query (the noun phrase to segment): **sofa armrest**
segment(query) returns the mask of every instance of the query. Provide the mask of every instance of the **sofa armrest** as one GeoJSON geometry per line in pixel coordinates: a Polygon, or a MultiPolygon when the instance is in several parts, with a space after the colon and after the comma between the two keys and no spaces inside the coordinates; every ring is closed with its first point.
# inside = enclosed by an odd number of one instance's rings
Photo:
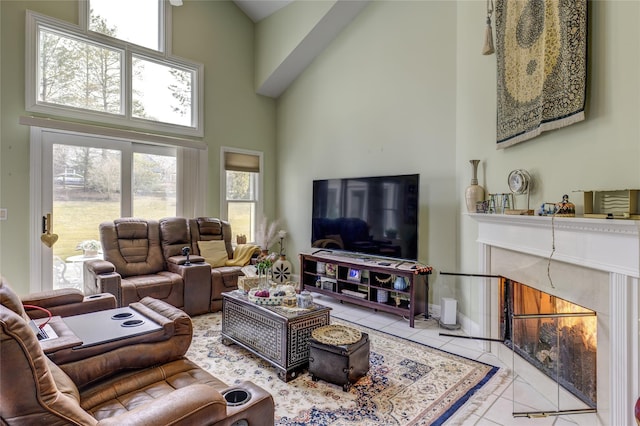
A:
{"type": "Polygon", "coordinates": [[[226,403],[222,395],[210,386],[203,384],[194,384],[183,388],[178,389],[148,403],[141,405],[126,413],[101,420],[96,424],[100,426],[123,425],[164,425],[215,424],[219,421],[226,419],[226,403]]]}
{"type": "Polygon", "coordinates": [[[89,272],[94,275],[98,275],[102,274],[111,273],[116,271],[115,265],[108,261],[100,259],[95,259],[93,260],[88,260],[83,263],[85,270],[89,272]]]}
{"type": "Polygon", "coordinates": [[[46,308],[72,303],[77,303],[82,302],[84,295],[80,290],[71,288],[66,288],[60,289],[32,293],[21,298],[23,304],[27,304],[40,306],[46,308]]]}
{"type": "Polygon", "coordinates": [[[227,389],[221,391],[222,394],[231,389],[242,389],[248,392],[251,396],[250,400],[245,404],[236,406],[231,406],[227,407],[227,418],[228,424],[232,424],[239,420],[245,419],[249,425],[274,426],[274,419],[275,405],[272,395],[252,382],[248,381],[244,381],[227,389]]]}
{"type": "MultiPolygon", "coordinates": [[[[178,255],[176,256],[172,256],[168,258],[167,259],[167,264],[184,265],[185,265],[187,258],[186,256],[178,255]]],[[[192,264],[196,263],[200,263],[205,261],[204,257],[203,257],[199,255],[191,255],[190,254],[189,259],[192,264]]]]}
{"type": "Polygon", "coordinates": [[[33,319],[46,317],[47,313],[41,310],[29,307],[28,305],[38,306],[46,309],[54,315],[65,317],[66,316],[76,315],[108,309],[113,309],[116,305],[116,300],[113,295],[105,293],[96,294],[91,296],[84,296],[80,290],[68,288],[41,292],[32,293],[22,298],[22,302],[25,306],[25,311],[29,317],[33,319]]]}
{"type": "Polygon", "coordinates": [[[210,308],[211,312],[216,312],[222,309],[222,293],[235,290],[238,288],[238,278],[243,274],[240,267],[232,266],[216,267],[212,269],[211,278],[212,276],[211,285],[211,304],[210,308]]]}
{"type": "Polygon", "coordinates": [[[116,272],[100,275],[96,277],[96,284],[98,289],[102,292],[110,293],[115,296],[116,302],[116,307],[122,307],[122,277],[116,272]]]}
{"type": "MultiPolygon", "coordinates": [[[[211,266],[206,262],[192,263],[188,265],[167,262],[167,269],[171,272],[179,274],[183,278],[184,284],[184,304],[183,306],[186,313],[190,315],[199,315],[209,312],[209,302],[211,294],[211,266]]],[[[175,256],[170,259],[172,259],[183,256],[175,256]]],[[[194,258],[200,258],[200,256],[194,256],[194,258]]]]}
{"type": "Polygon", "coordinates": [[[83,289],[85,295],[92,295],[105,292],[113,294],[116,299],[116,306],[121,307],[122,296],[120,287],[121,281],[121,277],[116,271],[115,264],[101,259],[94,259],[83,262],[83,289]]]}

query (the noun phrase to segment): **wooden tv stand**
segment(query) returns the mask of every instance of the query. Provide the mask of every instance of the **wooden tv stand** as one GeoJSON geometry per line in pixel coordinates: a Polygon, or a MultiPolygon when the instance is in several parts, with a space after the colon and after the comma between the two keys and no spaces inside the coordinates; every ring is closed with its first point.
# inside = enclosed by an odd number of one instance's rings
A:
{"type": "Polygon", "coordinates": [[[408,317],[410,327],[414,327],[415,316],[422,314],[428,318],[428,273],[414,262],[375,257],[364,254],[351,254],[319,249],[299,254],[300,261],[301,281],[302,289],[321,294],[351,303],[372,308],[378,311],[382,311],[408,317]],[[394,281],[397,276],[403,276],[409,286],[404,290],[394,290],[394,281]],[[335,274],[319,271],[316,266],[320,263],[335,265],[335,274]]]}

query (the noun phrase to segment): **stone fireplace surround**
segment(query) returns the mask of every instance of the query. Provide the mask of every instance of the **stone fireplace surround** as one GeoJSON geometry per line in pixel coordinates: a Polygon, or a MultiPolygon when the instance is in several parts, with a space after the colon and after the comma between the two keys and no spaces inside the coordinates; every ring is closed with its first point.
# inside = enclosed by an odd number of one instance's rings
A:
{"type": "MultiPolygon", "coordinates": [[[[557,217],[522,216],[487,214],[469,214],[478,224],[480,273],[506,277],[596,311],[598,324],[597,375],[597,417],[602,425],[634,425],[633,408],[640,393],[639,351],[640,293],[638,289],[640,274],[640,221],[557,217]],[[550,255],[552,259],[547,273],[550,255]]],[[[498,321],[498,288],[487,283],[483,287],[478,309],[481,322],[472,326],[474,334],[499,338],[498,321]]],[[[522,361],[512,365],[515,371],[544,394],[553,394],[547,379],[533,367],[522,361]]],[[[500,343],[486,343],[486,348],[511,366],[512,351],[500,343]]]]}

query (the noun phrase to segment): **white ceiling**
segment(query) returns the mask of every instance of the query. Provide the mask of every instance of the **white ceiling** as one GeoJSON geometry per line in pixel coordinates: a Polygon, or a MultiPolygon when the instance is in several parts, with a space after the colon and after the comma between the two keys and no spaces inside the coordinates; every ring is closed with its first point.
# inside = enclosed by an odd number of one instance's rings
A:
{"type": "Polygon", "coordinates": [[[233,0],[236,5],[255,23],[265,18],[292,2],[294,0],[233,0]]]}

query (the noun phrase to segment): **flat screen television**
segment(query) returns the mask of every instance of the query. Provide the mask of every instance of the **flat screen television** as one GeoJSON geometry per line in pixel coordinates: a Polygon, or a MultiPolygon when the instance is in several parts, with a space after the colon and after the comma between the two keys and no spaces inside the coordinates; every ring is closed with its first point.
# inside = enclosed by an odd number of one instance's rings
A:
{"type": "Polygon", "coordinates": [[[313,248],[335,250],[413,261],[417,261],[419,188],[419,174],[403,175],[313,180],[311,244],[313,248]]]}

